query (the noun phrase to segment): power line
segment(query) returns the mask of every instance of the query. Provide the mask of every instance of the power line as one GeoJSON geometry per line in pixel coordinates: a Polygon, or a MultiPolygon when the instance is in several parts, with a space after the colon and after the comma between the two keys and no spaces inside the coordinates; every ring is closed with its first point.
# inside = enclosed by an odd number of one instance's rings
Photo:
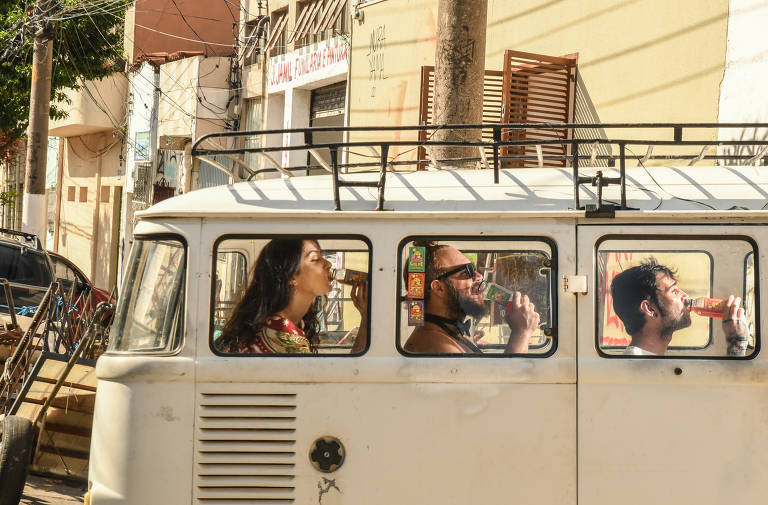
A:
{"type": "MultiPolygon", "coordinates": [[[[175,0],[171,0],[175,8],[176,8],[185,24],[186,24],[199,40],[205,44],[207,44],[197,32],[194,28],[189,22],[184,15],[175,0]]],[[[211,49],[214,53],[214,55],[219,56],[219,55],[212,46],[211,49]]]]}

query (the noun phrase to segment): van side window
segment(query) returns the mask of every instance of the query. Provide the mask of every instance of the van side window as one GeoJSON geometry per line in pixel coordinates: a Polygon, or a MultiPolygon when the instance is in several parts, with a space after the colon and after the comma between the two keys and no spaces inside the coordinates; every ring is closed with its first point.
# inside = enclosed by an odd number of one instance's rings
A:
{"type": "Polygon", "coordinates": [[[399,252],[399,267],[398,348],[407,356],[437,356],[458,355],[475,356],[536,355],[545,356],[554,352],[556,345],[555,283],[557,278],[555,245],[546,239],[537,237],[491,238],[451,237],[409,237],[401,242],[399,252]]]}
{"type": "Polygon", "coordinates": [[[603,239],[598,245],[596,253],[597,306],[597,347],[606,356],[745,357],[754,353],[757,334],[755,321],[756,299],[755,290],[754,245],[749,239],[728,237],[672,237],[665,239],[632,236],[626,238],[611,236],[603,239]]]}
{"type": "Polygon", "coordinates": [[[242,236],[222,236],[214,247],[215,276],[212,280],[211,346],[215,353],[230,355],[356,355],[367,349],[370,282],[369,277],[371,252],[369,242],[363,238],[296,236],[242,236]]]}

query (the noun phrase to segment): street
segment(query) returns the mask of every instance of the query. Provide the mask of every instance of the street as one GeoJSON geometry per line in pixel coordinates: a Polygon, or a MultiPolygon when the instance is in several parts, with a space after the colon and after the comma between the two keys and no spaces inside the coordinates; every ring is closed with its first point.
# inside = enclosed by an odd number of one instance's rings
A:
{"type": "Polygon", "coordinates": [[[29,474],[24,491],[20,504],[23,505],[67,505],[82,504],[86,486],[85,482],[71,481],[29,474]]]}

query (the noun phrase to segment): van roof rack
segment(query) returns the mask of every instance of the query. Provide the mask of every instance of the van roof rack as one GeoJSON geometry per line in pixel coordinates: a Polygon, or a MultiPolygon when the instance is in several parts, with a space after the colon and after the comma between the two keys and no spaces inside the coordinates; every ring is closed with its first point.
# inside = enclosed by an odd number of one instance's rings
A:
{"type": "Polygon", "coordinates": [[[266,173],[280,173],[285,177],[292,177],[298,172],[326,171],[332,174],[334,210],[342,210],[339,189],[343,187],[374,187],[378,189],[377,210],[384,210],[386,176],[389,170],[396,171],[408,167],[417,169],[445,169],[445,165],[474,163],[492,169],[494,183],[499,184],[499,170],[509,168],[570,167],[572,171],[574,209],[585,210],[587,216],[594,217],[612,216],[616,210],[631,210],[626,201],[626,160],[634,160],[643,168],[648,160],[680,160],[692,165],[702,160],[724,161],[731,164],[750,165],[762,159],[762,164],[768,164],[768,141],[764,138],[729,140],[712,139],[725,129],[755,129],[755,138],[759,129],[768,130],[768,123],[502,123],[494,124],[339,127],[320,127],[211,133],[200,138],[193,145],[191,155],[212,164],[235,179],[252,180],[266,173]],[[478,156],[448,159],[433,159],[434,148],[441,146],[477,147],[478,156]],[[481,130],[481,141],[430,140],[437,130],[481,130]],[[284,167],[275,161],[270,153],[306,151],[306,165],[284,167]],[[578,189],[586,183],[597,188],[597,202],[582,206],[578,189]],[[619,177],[606,177],[601,169],[591,175],[583,175],[580,171],[585,161],[593,168],[615,168],[618,161],[619,177]],[[619,185],[621,198],[618,204],[603,202],[602,189],[610,185],[619,185]],[[274,135],[303,141],[284,146],[269,145],[264,139],[274,135]],[[612,130],[641,131],[642,137],[609,137],[607,132],[612,130]],[[261,168],[255,169],[242,160],[246,152],[261,156],[261,168]],[[212,156],[223,156],[242,168],[243,177],[216,160],[212,156]],[[357,173],[371,173],[372,169],[379,173],[378,181],[353,180],[352,176],[357,173]],[[342,142],[314,141],[318,133],[342,135],[342,142]],[[688,138],[692,130],[709,132],[708,138],[688,138]],[[384,140],[354,140],[355,136],[370,138],[370,133],[379,133],[384,140]],[[653,154],[655,147],[675,148],[672,153],[653,154]],[[216,144],[221,140],[246,147],[225,148],[216,144]],[[419,151],[415,159],[397,159],[414,150],[419,151]],[[371,149],[376,155],[370,156],[352,150],[362,148],[371,149]],[[391,147],[408,149],[390,158],[391,147]],[[328,149],[331,164],[325,161],[319,152],[328,149]],[[645,149],[643,156],[632,152],[632,147],[645,149]],[[374,156],[376,161],[349,161],[374,156]],[[414,140],[401,140],[409,133],[413,135],[414,140]],[[215,143],[216,148],[202,147],[206,143],[215,143]],[[714,147],[720,148],[713,155],[708,152],[714,147]],[[267,144],[254,147],[248,145],[267,144]]]}

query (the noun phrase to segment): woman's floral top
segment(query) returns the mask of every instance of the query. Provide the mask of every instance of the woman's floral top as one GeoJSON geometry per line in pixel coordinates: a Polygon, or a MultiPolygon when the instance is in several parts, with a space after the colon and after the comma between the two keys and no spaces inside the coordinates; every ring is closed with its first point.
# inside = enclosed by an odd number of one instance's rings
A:
{"type": "Polygon", "coordinates": [[[221,352],[250,354],[261,353],[270,354],[277,353],[294,354],[311,352],[309,341],[304,332],[288,319],[278,316],[272,316],[266,320],[265,325],[250,338],[239,342],[232,342],[223,348],[221,352]]]}

